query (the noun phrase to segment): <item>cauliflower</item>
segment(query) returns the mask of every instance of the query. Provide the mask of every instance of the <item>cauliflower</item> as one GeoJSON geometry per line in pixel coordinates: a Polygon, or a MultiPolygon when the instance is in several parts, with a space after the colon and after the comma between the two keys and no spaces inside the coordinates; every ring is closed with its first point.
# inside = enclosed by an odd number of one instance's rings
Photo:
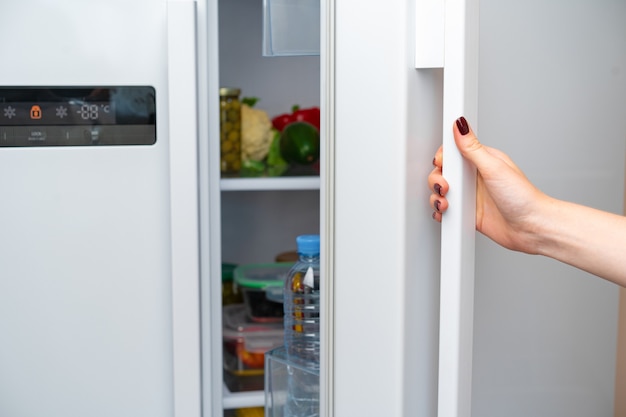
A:
{"type": "Polygon", "coordinates": [[[261,161],[266,157],[269,151],[274,135],[272,123],[267,113],[263,110],[251,108],[248,104],[241,104],[241,134],[242,156],[243,160],[248,160],[261,161]]]}

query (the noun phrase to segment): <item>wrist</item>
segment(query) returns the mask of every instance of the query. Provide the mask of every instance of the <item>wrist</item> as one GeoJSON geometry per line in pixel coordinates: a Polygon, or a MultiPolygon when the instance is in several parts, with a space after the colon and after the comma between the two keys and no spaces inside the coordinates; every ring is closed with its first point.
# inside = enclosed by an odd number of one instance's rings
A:
{"type": "Polygon", "coordinates": [[[528,216],[526,224],[524,228],[525,242],[525,247],[523,251],[527,253],[553,257],[555,249],[560,246],[566,232],[563,228],[562,218],[563,212],[562,201],[553,198],[544,194],[538,201],[532,214],[528,216]]]}

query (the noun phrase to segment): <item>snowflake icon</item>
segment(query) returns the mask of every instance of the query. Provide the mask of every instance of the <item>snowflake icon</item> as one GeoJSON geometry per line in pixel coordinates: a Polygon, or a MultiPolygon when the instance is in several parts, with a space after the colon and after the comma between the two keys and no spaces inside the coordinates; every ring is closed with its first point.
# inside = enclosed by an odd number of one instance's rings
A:
{"type": "Polygon", "coordinates": [[[68,115],[68,111],[66,107],[62,106],[58,106],[60,107],[56,107],[55,112],[56,110],[56,116],[62,119],[68,115]]]}
{"type": "Polygon", "coordinates": [[[10,119],[16,116],[16,110],[14,107],[10,106],[3,108],[4,116],[9,119],[10,119]]]}

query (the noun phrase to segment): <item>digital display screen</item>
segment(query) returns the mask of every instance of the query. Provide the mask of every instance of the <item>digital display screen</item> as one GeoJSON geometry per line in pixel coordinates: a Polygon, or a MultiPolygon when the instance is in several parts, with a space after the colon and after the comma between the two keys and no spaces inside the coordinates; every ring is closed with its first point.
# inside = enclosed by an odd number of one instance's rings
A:
{"type": "Polygon", "coordinates": [[[154,87],[144,86],[114,87],[0,87],[0,147],[65,146],[123,145],[151,145],[156,143],[156,100],[154,87]]]}

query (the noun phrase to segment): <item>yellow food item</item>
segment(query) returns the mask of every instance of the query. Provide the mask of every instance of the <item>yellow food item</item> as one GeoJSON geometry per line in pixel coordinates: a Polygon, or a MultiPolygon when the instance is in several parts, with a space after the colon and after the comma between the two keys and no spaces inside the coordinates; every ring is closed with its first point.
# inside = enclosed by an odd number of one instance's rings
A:
{"type": "Polygon", "coordinates": [[[241,143],[242,159],[247,160],[261,161],[267,156],[274,136],[273,127],[270,119],[268,115],[264,110],[252,108],[246,104],[241,104],[241,143]]]}
{"type": "Polygon", "coordinates": [[[238,409],[236,411],[236,416],[239,417],[263,417],[265,413],[264,412],[264,408],[262,407],[252,407],[254,408],[250,408],[238,409]]]}

